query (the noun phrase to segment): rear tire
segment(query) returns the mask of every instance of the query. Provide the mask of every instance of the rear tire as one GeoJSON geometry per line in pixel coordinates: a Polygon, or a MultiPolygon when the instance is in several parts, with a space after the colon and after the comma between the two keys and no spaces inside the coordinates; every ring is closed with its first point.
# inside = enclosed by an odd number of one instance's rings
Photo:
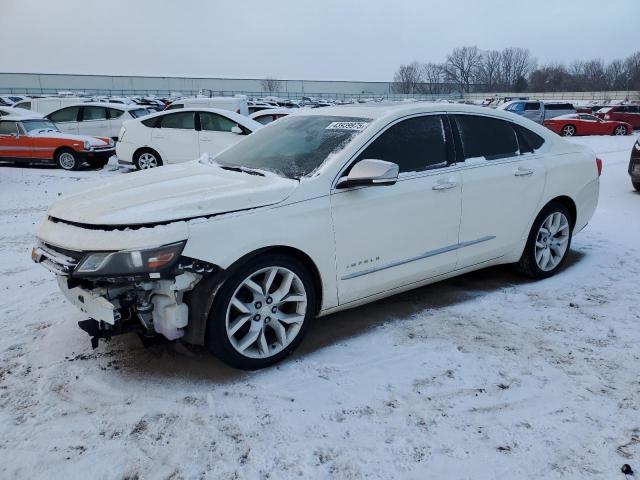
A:
{"type": "Polygon", "coordinates": [[[561,130],[561,135],[564,136],[575,136],[576,134],[576,128],[574,125],[568,124],[564,126],[563,126],[561,130]]]}
{"type": "Polygon", "coordinates": [[[568,208],[560,202],[552,202],[543,208],[533,223],[523,254],[517,265],[518,270],[528,276],[535,279],[542,279],[552,276],[561,268],[565,261],[570,248],[572,237],[574,220],[568,208]]]}
{"type": "Polygon", "coordinates": [[[254,370],[270,366],[292,353],[301,342],[314,317],[317,296],[311,274],[302,263],[291,257],[279,254],[267,254],[251,260],[236,270],[217,290],[207,322],[205,344],[213,355],[232,367],[245,370],[254,370]]]}
{"type": "Polygon", "coordinates": [[[71,171],[80,169],[81,163],[76,152],[72,149],[68,148],[64,148],[56,152],[55,159],[57,165],[62,169],[71,171]]]}
{"type": "Polygon", "coordinates": [[[142,170],[146,169],[155,168],[163,165],[163,162],[160,156],[155,150],[149,149],[141,149],[134,155],[133,162],[135,166],[138,170],[142,170]]]}
{"type": "Polygon", "coordinates": [[[613,134],[613,135],[618,136],[622,136],[627,135],[627,130],[626,126],[622,125],[619,125],[614,129],[613,134]]]}

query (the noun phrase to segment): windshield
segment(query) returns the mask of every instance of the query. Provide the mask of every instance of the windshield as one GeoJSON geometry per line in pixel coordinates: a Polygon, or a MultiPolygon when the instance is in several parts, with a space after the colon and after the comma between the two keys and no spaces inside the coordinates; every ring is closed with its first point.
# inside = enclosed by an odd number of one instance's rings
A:
{"type": "Polygon", "coordinates": [[[42,131],[52,131],[57,132],[59,131],[53,122],[45,119],[40,120],[28,120],[22,121],[22,125],[27,132],[34,132],[36,133],[42,131]]]}
{"type": "Polygon", "coordinates": [[[307,115],[303,116],[292,115],[283,118],[251,134],[244,140],[221,153],[214,159],[219,165],[271,171],[289,178],[299,178],[309,174],[315,170],[332,154],[339,152],[356,136],[364,130],[371,120],[366,118],[307,115]]]}

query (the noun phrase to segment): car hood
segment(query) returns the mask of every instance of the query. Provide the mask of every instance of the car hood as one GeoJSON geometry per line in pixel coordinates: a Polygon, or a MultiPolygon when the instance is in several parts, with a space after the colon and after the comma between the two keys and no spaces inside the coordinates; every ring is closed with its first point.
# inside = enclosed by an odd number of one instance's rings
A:
{"type": "Polygon", "coordinates": [[[57,219],[82,224],[113,226],[125,226],[163,223],[249,209],[274,204],[282,201],[290,195],[300,182],[267,173],[263,176],[227,170],[218,167],[197,162],[189,162],[184,164],[165,166],[141,172],[123,174],[121,178],[104,182],[95,187],[65,196],[52,204],[48,211],[48,215],[57,219]]]}
{"type": "Polygon", "coordinates": [[[88,141],[92,147],[99,147],[104,146],[109,144],[108,139],[89,136],[83,135],[76,135],[59,132],[46,131],[44,132],[34,133],[30,133],[30,136],[35,137],[40,137],[55,138],[67,140],[75,141],[79,142],[83,144],[86,141],[88,141]]]}

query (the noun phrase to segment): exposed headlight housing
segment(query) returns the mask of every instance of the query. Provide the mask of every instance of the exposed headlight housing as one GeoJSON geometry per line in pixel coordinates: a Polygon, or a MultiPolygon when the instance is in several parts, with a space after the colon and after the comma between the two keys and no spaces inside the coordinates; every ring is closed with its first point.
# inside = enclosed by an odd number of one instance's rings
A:
{"type": "Polygon", "coordinates": [[[73,272],[73,276],[83,277],[92,276],[131,276],[149,274],[159,274],[173,266],[179,257],[187,241],[183,241],[150,249],[118,251],[114,252],[95,252],[85,255],[73,272]]]}
{"type": "Polygon", "coordinates": [[[91,149],[91,145],[90,141],[84,141],[84,150],[89,150],[91,149]]]}

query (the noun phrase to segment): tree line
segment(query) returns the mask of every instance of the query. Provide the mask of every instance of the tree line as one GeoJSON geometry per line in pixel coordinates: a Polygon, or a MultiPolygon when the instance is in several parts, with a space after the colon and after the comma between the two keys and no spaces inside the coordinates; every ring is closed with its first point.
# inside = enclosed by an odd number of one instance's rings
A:
{"type": "Polygon", "coordinates": [[[497,50],[484,51],[475,46],[466,46],[454,49],[446,58],[445,63],[421,62],[415,61],[399,67],[394,76],[392,88],[395,93],[408,94],[437,94],[480,92],[527,92],[633,90],[640,90],[640,50],[625,59],[617,59],[607,63],[600,59],[584,61],[576,61],[567,66],[561,63],[551,63],[538,66],[537,62],[528,49],[513,47],[497,50]]]}

